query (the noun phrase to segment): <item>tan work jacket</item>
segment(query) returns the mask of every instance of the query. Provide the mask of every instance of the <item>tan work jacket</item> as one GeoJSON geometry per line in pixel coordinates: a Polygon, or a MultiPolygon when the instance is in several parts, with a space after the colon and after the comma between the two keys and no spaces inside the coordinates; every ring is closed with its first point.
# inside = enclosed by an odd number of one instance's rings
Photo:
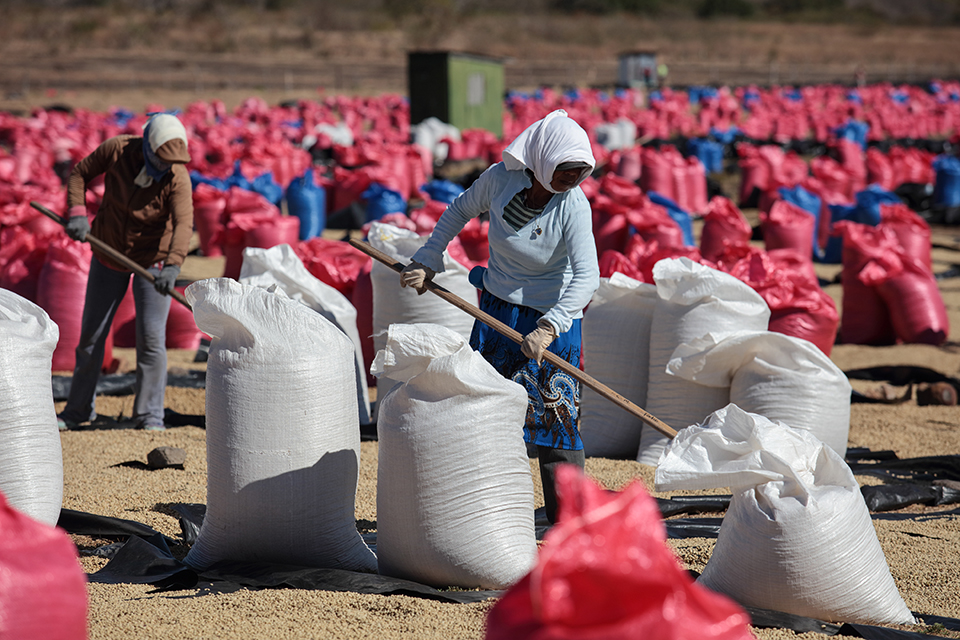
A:
{"type": "MultiPolygon", "coordinates": [[[[75,166],[68,179],[67,207],[84,204],[86,185],[97,176],[104,173],[104,197],[92,225],[91,234],[145,268],[160,261],[172,265],[181,266],[188,251],[193,229],[193,208],[191,179],[185,166],[177,163],[163,178],[146,188],[135,186],[134,180],[144,165],[143,137],[120,135],[107,140],[75,166]]],[[[105,265],[124,272],[129,270],[94,248],[94,252],[105,265]]]]}

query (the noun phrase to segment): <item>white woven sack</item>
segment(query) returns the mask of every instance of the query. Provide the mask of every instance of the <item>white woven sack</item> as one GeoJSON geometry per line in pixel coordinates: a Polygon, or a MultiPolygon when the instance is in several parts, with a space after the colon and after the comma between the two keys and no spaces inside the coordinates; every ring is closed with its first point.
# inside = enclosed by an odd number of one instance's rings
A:
{"type": "Polygon", "coordinates": [[[0,488],[11,506],[45,524],[56,525],[62,505],[63,483],[63,466],[61,444],[52,392],[52,356],[59,339],[59,328],[42,308],[30,301],[8,290],[0,288],[0,406],[0,488]]]}
{"type": "MultiPolygon", "coordinates": [[[[615,273],[609,278],[603,278],[581,320],[585,372],[640,407],[646,406],[651,323],[657,298],[656,287],[638,281],[620,273],[615,273]]],[[[582,390],[580,414],[581,418],[580,429],[585,455],[592,457],[636,459],[643,421],[584,385],[582,390]]]]}
{"type": "Polygon", "coordinates": [[[353,342],[355,351],[358,408],[360,424],[369,424],[371,419],[369,397],[360,336],[357,327],[357,311],[353,304],[341,293],[312,275],[303,264],[290,245],[284,244],[268,248],[245,248],[239,280],[241,283],[268,289],[273,286],[280,287],[288,297],[299,301],[322,315],[340,329],[353,342]]]}
{"type": "MultiPolygon", "coordinates": [[[[677,430],[701,422],[707,415],[729,403],[729,389],[725,387],[708,387],[668,374],[666,367],[676,347],[711,333],[719,337],[745,331],[766,331],[771,313],[764,299],[745,283],[730,275],[683,258],[661,260],[654,266],[653,274],[659,297],[651,325],[647,411],[677,430]]],[[[647,465],[656,465],[668,438],[649,426],[643,426],[637,460],[647,465]]]]}
{"type": "Polygon", "coordinates": [[[682,429],[666,449],[654,476],[657,490],[698,490],[728,487],[734,492],[713,552],[698,581],[708,588],[727,595],[743,605],[774,610],[829,621],[878,624],[915,624],[914,618],[897,591],[856,479],[841,457],[807,431],[792,428],[745,411],[732,404],[712,414],[703,424],[682,429]]]}
{"type": "MultiPolygon", "coordinates": [[[[375,353],[382,350],[386,342],[386,330],[392,324],[432,323],[449,328],[468,340],[472,331],[474,320],[470,315],[439,297],[429,293],[418,295],[414,288],[401,288],[398,273],[375,260],[372,265],[371,278],[373,293],[373,337],[375,353]]],[[[417,250],[425,244],[427,237],[385,223],[373,222],[368,234],[368,241],[373,247],[406,265],[417,250]]],[[[445,272],[436,274],[433,281],[467,301],[477,301],[477,289],[468,281],[468,270],[444,252],[443,259],[445,272]]],[[[389,376],[381,375],[377,381],[378,398],[384,396],[395,383],[389,376]]]]}
{"type": "Polygon", "coordinates": [[[533,485],[522,432],[529,399],[523,387],[503,377],[458,334],[444,327],[429,324],[407,325],[390,325],[385,348],[377,354],[372,367],[375,375],[386,374],[400,382],[383,398],[378,421],[377,549],[379,573],[436,585],[503,589],[523,577],[537,560],[533,485]]]}
{"type": "Polygon", "coordinates": [[[794,428],[807,430],[838,453],[841,458],[845,457],[850,421],[851,386],[845,374],[814,344],[806,340],[774,332],[743,333],[719,339],[711,334],[677,348],[666,370],[671,374],[703,385],[730,388],[730,401],[745,411],[761,415],[773,421],[780,421],[794,428]]]}
{"type": "Polygon", "coordinates": [[[363,542],[355,526],[355,498],[358,479],[360,434],[358,427],[353,344],[336,326],[298,301],[223,277],[194,282],[185,290],[198,327],[212,337],[208,359],[206,384],[207,484],[207,512],[197,540],[185,561],[201,569],[221,559],[226,559],[375,572],[376,557],[363,542]]]}

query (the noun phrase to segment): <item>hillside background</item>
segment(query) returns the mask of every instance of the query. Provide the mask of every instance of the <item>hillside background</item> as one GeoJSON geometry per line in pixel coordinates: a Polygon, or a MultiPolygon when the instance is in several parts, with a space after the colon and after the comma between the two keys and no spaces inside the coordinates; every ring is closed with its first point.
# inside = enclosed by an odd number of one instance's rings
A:
{"type": "Polygon", "coordinates": [[[617,56],[626,51],[655,50],[669,66],[671,84],[800,84],[826,82],[852,83],[857,65],[864,67],[868,82],[925,82],[933,78],[960,78],[960,0],[350,0],[0,0],[0,110],[19,111],[54,103],[98,109],[120,106],[138,110],[148,104],[179,106],[193,100],[222,99],[230,107],[249,96],[261,96],[270,103],[331,93],[371,94],[406,91],[406,54],[414,50],[457,50],[503,58],[508,89],[529,90],[539,85],[612,87],[617,80],[617,56]]]}

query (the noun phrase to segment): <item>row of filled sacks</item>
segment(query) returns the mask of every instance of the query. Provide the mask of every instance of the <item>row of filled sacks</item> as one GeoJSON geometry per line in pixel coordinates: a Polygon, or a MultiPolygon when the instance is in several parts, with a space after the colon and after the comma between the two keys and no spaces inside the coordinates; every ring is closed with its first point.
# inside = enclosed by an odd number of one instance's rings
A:
{"type": "MultiPolygon", "coordinates": [[[[304,260],[301,247],[282,244],[267,248],[244,248],[238,280],[242,283],[266,287],[273,286],[325,316],[339,326],[355,345],[358,402],[361,424],[370,422],[377,406],[371,411],[367,390],[369,386],[392,386],[390,379],[378,380],[368,373],[376,353],[384,347],[385,332],[390,325],[429,322],[443,326],[466,338],[470,336],[473,320],[467,313],[435,296],[418,296],[414,290],[400,287],[398,273],[371,259],[345,242],[315,239],[323,244],[316,261],[304,260]]],[[[405,264],[426,241],[426,236],[387,223],[373,223],[366,241],[376,249],[405,264]]],[[[444,253],[445,272],[436,275],[435,282],[463,298],[477,302],[477,290],[468,282],[468,269],[448,251],[444,253]]]]}
{"type": "Polygon", "coordinates": [[[843,240],[841,281],[843,290],[840,338],[845,343],[879,345],[902,343],[943,344],[949,335],[949,319],[938,283],[932,271],[929,232],[925,240],[916,233],[905,233],[901,205],[883,208],[884,216],[876,226],[850,221],[839,222],[835,225],[843,240]]]}
{"type": "MultiPolygon", "coordinates": [[[[21,226],[4,228],[0,233],[3,248],[0,252],[6,259],[0,260],[0,286],[40,305],[60,327],[58,344],[54,352],[52,365],[54,371],[72,371],[75,364],[75,350],[79,341],[81,322],[90,265],[93,253],[89,244],[76,242],[66,237],[58,225],[50,234],[34,234],[28,228],[21,226]]],[[[102,368],[107,371],[113,370],[118,363],[113,356],[113,346],[126,348],[135,346],[135,311],[131,287],[117,310],[112,330],[107,339],[102,368]]],[[[203,336],[195,325],[192,315],[184,306],[174,303],[170,309],[166,327],[166,347],[177,349],[197,349],[203,336]]],[[[184,287],[176,287],[182,293],[184,287]]]]}
{"type": "MultiPolygon", "coordinates": [[[[19,251],[3,266],[0,276],[0,288],[17,294],[42,308],[58,327],[58,337],[51,360],[52,371],[72,371],[75,365],[75,351],[80,339],[81,322],[90,267],[93,254],[90,244],[73,241],[60,231],[54,235],[34,236],[23,228],[0,237],[12,241],[6,248],[18,247],[19,251]]],[[[111,332],[106,341],[102,365],[104,370],[114,370],[117,364],[113,356],[113,337],[111,332]]]]}
{"type": "Polygon", "coordinates": [[[365,544],[356,527],[355,508],[360,449],[356,402],[355,347],[339,327],[278,288],[267,289],[222,278],[198,281],[186,289],[199,326],[215,338],[209,352],[206,399],[208,466],[207,512],[197,540],[184,561],[201,569],[223,559],[375,572],[442,586],[502,588],[521,578],[537,559],[534,524],[533,484],[522,435],[527,396],[521,388],[501,376],[454,331],[435,325],[391,325],[375,370],[397,382],[383,394],[379,423],[376,554],[365,544]],[[454,439],[470,453],[471,463],[466,469],[448,447],[454,439]]]}
{"type": "MultiPolygon", "coordinates": [[[[813,433],[841,454],[846,453],[851,389],[845,376],[818,347],[809,341],[767,330],[771,311],[761,296],[742,281],[730,275],[683,258],[659,261],[653,271],[655,284],[644,284],[618,274],[604,281],[585,312],[583,322],[584,370],[677,430],[703,421],[710,413],[731,403],[813,433]]],[[[656,466],[667,438],[611,404],[590,389],[583,390],[581,428],[586,455],[616,458],[634,458],[642,463],[656,466]]]]}
{"type": "Polygon", "coordinates": [[[608,173],[598,180],[589,178],[581,186],[591,205],[593,232],[599,255],[610,248],[624,253],[633,235],[638,235],[648,242],[657,241],[662,248],[692,246],[694,242],[691,213],[684,209],[675,202],[654,191],[645,192],[640,186],[616,175],[608,173]]]}
{"type": "MultiPolygon", "coordinates": [[[[875,226],[883,222],[896,227],[897,234],[916,256],[925,262],[929,262],[930,242],[929,224],[906,205],[898,194],[884,190],[879,184],[871,184],[856,193],[850,202],[837,198],[812,177],[792,188],[780,187],[774,192],[766,192],[760,203],[760,228],[767,249],[791,248],[820,262],[838,264],[842,261],[842,235],[836,231],[836,225],[843,221],[851,221],[875,226]]],[[[710,244],[716,248],[726,241],[744,241],[745,224],[734,212],[727,212],[721,217],[712,210],[707,212],[717,218],[712,234],[718,237],[710,244]]]]}
{"type": "Polygon", "coordinates": [[[557,471],[560,516],[557,525],[547,532],[537,564],[530,573],[501,597],[487,617],[487,637],[494,640],[522,637],[568,638],[603,629],[606,637],[639,637],[667,632],[678,638],[732,639],[754,637],[745,626],[750,620],[740,606],[835,623],[879,625],[917,624],[894,581],[856,478],[840,456],[811,434],[730,405],[716,411],[699,424],[682,429],[670,443],[654,476],[658,491],[700,491],[730,488],[732,495],[715,544],[701,574],[693,581],[670,549],[658,507],[638,479],[619,492],[604,490],[571,465],[557,471]],[[547,602],[553,609],[545,616],[537,604],[547,602]]]}
{"type": "Polygon", "coordinates": [[[700,491],[730,487],[733,493],[703,573],[692,580],[669,546],[659,509],[638,479],[617,493],[596,485],[572,465],[558,469],[559,520],[546,535],[539,559],[532,571],[498,600],[487,619],[487,637],[496,640],[524,637],[565,638],[603,630],[603,637],[640,637],[668,633],[673,637],[733,640],[754,637],[747,626],[750,619],[741,606],[836,623],[880,625],[916,624],[893,579],[856,478],[840,456],[812,435],[730,404],[710,414],[703,422],[682,429],[669,444],[654,477],[658,491],[700,491]],[[544,615],[540,603],[549,603],[551,613],[544,615]]]}
{"type": "Polygon", "coordinates": [[[429,201],[435,196],[448,201],[452,199],[450,189],[458,186],[429,180],[417,153],[410,151],[415,156],[408,162],[400,155],[399,168],[380,165],[370,165],[351,170],[335,166],[330,175],[322,175],[311,168],[305,169],[284,188],[270,194],[249,181],[219,182],[198,174],[192,174],[195,223],[204,255],[212,257],[228,254],[227,246],[237,237],[231,234],[231,218],[238,213],[254,213],[277,217],[284,202],[290,219],[285,222],[291,226],[297,220],[296,237],[303,241],[321,234],[326,227],[328,215],[344,210],[356,204],[361,207],[363,220],[349,220],[346,226],[354,228],[390,213],[406,212],[409,198],[429,201]],[[413,166],[417,170],[413,171],[403,168],[413,166]]]}
{"type": "MultiPolygon", "coordinates": [[[[810,256],[810,245],[814,245],[814,253],[821,261],[843,264],[841,279],[843,286],[840,338],[843,343],[864,344],[922,343],[938,345],[946,341],[949,331],[949,322],[941,293],[932,269],[931,231],[929,225],[895,196],[869,187],[858,194],[857,204],[851,207],[831,206],[830,236],[826,245],[817,253],[816,240],[816,202],[807,210],[787,200],[776,200],[768,213],[761,214],[761,225],[766,248],[791,250],[802,256],[810,256]]],[[[727,251],[735,242],[744,243],[742,222],[739,226],[726,222],[722,230],[727,234],[723,238],[727,251]]],[[[718,233],[707,224],[720,225],[708,216],[703,235],[718,233]]]]}
{"type": "Polygon", "coordinates": [[[630,236],[623,252],[610,249],[601,252],[599,262],[601,277],[609,278],[618,273],[643,283],[654,284],[654,268],[661,260],[683,258],[731,274],[759,293],[770,309],[769,330],[810,341],[828,356],[836,339],[839,316],[835,302],[821,287],[808,251],[799,251],[788,246],[766,251],[749,243],[752,230],[742,213],[728,198],[717,196],[711,202],[702,231],[700,248],[666,243],[662,246],[657,238],[646,239],[639,233],[630,236]]]}
{"type": "Polygon", "coordinates": [[[851,119],[869,123],[869,140],[936,137],[951,134],[960,116],[960,103],[948,98],[942,84],[936,96],[918,87],[879,84],[853,89],[838,85],[813,85],[800,88],[784,87],[759,88],[755,86],[721,87],[715,95],[692,106],[689,91],[668,88],[651,93],[646,102],[631,90],[619,90],[612,95],[600,90],[576,89],[562,93],[546,87],[529,94],[513,92],[505,99],[504,136],[509,139],[528,125],[556,108],[565,108],[573,118],[586,123],[611,122],[624,118],[634,122],[638,133],[666,140],[677,134],[685,136],[707,135],[712,127],[725,130],[735,125],[754,139],[767,140],[815,139],[824,142],[851,119]]]}
{"type": "MultiPolygon", "coordinates": [[[[827,254],[839,254],[844,268],[841,273],[843,313],[839,317],[840,341],[850,344],[877,344],[910,343],[943,344],[949,333],[949,322],[942,296],[932,269],[930,225],[901,202],[882,202],[884,194],[867,190],[859,194],[860,205],[850,210],[832,209],[834,216],[827,254]],[[843,219],[845,213],[854,219],[843,219]]],[[[717,200],[717,206],[706,215],[701,240],[701,252],[722,270],[737,274],[760,292],[767,275],[777,279],[797,271],[782,262],[773,269],[767,268],[755,256],[749,270],[732,266],[733,262],[757,251],[749,248],[749,225],[732,204],[717,200]]],[[[767,214],[761,214],[761,228],[769,257],[787,251],[808,260],[815,233],[817,204],[806,210],[788,200],[777,200],[767,214]]],[[[811,273],[812,279],[791,279],[799,285],[796,290],[820,294],[802,297],[811,305],[827,297],[818,286],[803,286],[800,282],[816,285],[816,275],[811,273]]],[[[824,348],[829,328],[825,324],[819,337],[803,336],[824,348]]],[[[773,310],[785,289],[779,287],[771,291],[781,295],[763,295],[773,310]]],[[[837,320],[835,310],[832,328],[836,330],[837,320]]],[[[790,199],[793,194],[781,192],[790,199]]]]}
{"type": "Polygon", "coordinates": [[[893,146],[887,154],[873,147],[865,151],[855,142],[843,139],[833,143],[835,158],[828,155],[815,156],[808,163],[795,152],[785,152],[780,146],[737,143],[736,149],[742,179],[739,191],[739,206],[759,206],[765,194],[775,193],[782,187],[791,188],[802,184],[807,187],[810,176],[822,185],[816,192],[825,191],[829,196],[830,204],[847,204],[854,199],[856,193],[870,184],[878,184],[890,192],[903,184],[912,183],[933,184],[937,178],[933,165],[936,155],[919,149],[893,146]]]}

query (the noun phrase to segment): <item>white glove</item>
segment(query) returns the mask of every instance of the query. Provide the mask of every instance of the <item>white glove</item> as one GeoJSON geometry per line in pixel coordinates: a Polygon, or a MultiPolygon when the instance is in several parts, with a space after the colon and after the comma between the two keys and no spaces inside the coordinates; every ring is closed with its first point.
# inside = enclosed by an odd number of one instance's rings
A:
{"type": "Polygon", "coordinates": [[[411,261],[400,273],[400,281],[401,287],[413,287],[420,296],[427,291],[426,282],[432,280],[436,274],[433,270],[415,261],[411,261]]]}
{"type": "Polygon", "coordinates": [[[529,358],[535,359],[538,365],[542,363],[543,357],[547,349],[557,336],[556,331],[551,323],[541,318],[537,324],[538,328],[525,335],[521,347],[522,354],[529,358]]]}

